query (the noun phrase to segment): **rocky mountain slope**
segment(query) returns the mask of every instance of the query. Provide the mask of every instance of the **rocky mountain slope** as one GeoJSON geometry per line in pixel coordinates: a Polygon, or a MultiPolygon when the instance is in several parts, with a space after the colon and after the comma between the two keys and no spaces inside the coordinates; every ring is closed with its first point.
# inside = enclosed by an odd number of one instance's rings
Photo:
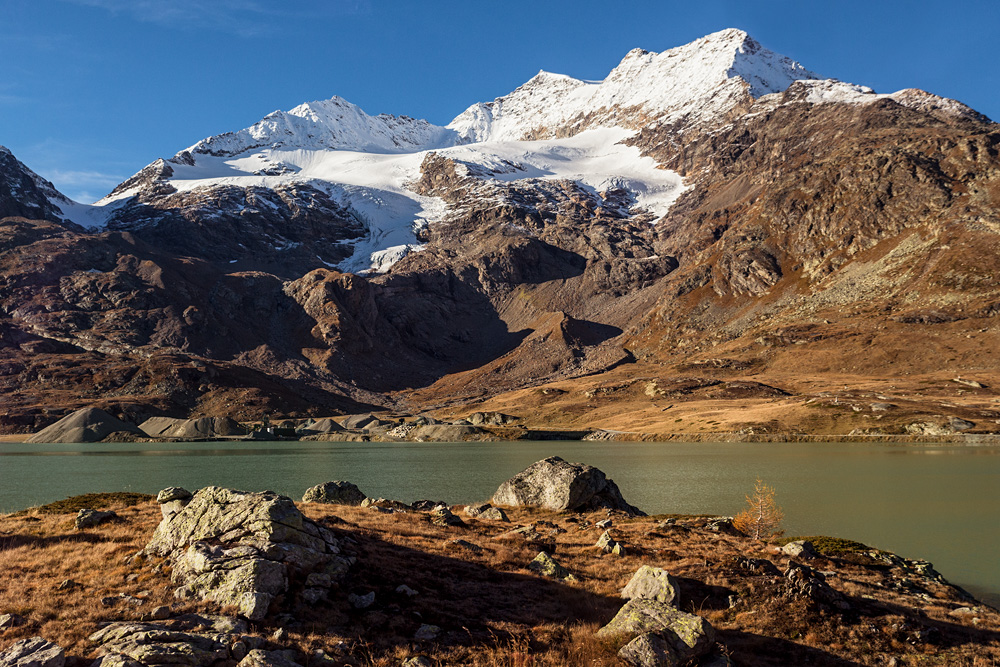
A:
{"type": "Polygon", "coordinates": [[[6,152],[0,152],[0,381],[7,429],[34,429],[78,406],[101,401],[118,412],[258,416],[264,412],[328,414],[375,406],[455,413],[491,406],[550,423],[655,432],[678,430],[885,430],[962,418],[990,432],[999,299],[994,278],[1000,222],[1000,132],[994,123],[960,103],[913,89],[886,95],[815,74],[761,46],[742,31],[726,30],[660,54],[634,50],[600,83],[541,73],[509,95],[471,107],[445,128],[406,117],[370,116],[339,97],[274,113],[246,130],[203,140],[167,160],[155,161],[91,207],[71,203],[6,152]],[[957,397],[948,392],[918,402],[919,383],[974,375],[979,388],[957,397]],[[893,406],[882,413],[848,407],[852,393],[893,406]],[[691,421],[710,406],[719,419],[691,421]],[[805,407],[836,400],[837,409],[805,407]]]}

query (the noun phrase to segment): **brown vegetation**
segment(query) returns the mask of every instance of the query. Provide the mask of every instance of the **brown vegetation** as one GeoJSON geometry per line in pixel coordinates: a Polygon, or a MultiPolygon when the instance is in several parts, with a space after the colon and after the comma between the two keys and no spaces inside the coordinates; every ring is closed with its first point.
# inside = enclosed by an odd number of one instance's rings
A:
{"type": "MultiPolygon", "coordinates": [[[[1000,657],[1000,615],[984,606],[967,615],[950,613],[963,606],[977,606],[955,589],[872,557],[859,545],[807,563],[815,569],[828,572],[827,581],[849,599],[850,611],[836,611],[790,595],[784,577],[764,575],[747,567],[746,557],[766,559],[782,570],[789,559],[772,546],[711,530],[705,517],[613,517],[613,538],[627,546],[624,557],[613,556],[593,547],[602,531],[592,525],[607,514],[578,515],[508,509],[512,524],[464,518],[466,526],[446,528],[433,525],[425,513],[382,514],[369,509],[305,503],[304,513],[354,540],[358,563],[331,601],[300,614],[280,644],[308,651],[321,649],[344,664],[394,666],[407,656],[426,654],[438,665],[518,666],[619,665],[616,643],[597,640],[592,634],[622,606],[618,593],[641,564],[661,566],[681,580],[681,608],[707,617],[719,631],[720,640],[737,665],[847,664],[884,665],[893,657],[899,665],[993,665],[1000,657]],[[579,581],[566,583],[539,578],[526,568],[538,549],[511,529],[529,525],[556,547],[554,555],[579,581]],[[376,604],[368,610],[354,610],[346,602],[347,594],[376,592],[376,604]],[[413,633],[424,622],[443,628],[436,641],[413,641],[413,633]],[[418,592],[413,598],[395,591],[402,583],[418,592]]],[[[155,563],[125,566],[124,559],[146,544],[160,516],[154,502],[115,508],[125,521],[82,532],[73,529],[72,514],[27,513],[0,517],[0,611],[26,615],[29,624],[0,634],[0,650],[22,637],[40,634],[67,647],[71,656],[94,657],[86,638],[102,621],[140,617],[156,605],[171,605],[175,613],[211,607],[174,601],[166,567],[154,572],[155,563]],[[114,598],[122,592],[145,601],[139,607],[114,598]],[[80,584],[59,590],[67,578],[80,584]]],[[[275,626],[261,623],[255,630],[269,637],[275,626]]]]}

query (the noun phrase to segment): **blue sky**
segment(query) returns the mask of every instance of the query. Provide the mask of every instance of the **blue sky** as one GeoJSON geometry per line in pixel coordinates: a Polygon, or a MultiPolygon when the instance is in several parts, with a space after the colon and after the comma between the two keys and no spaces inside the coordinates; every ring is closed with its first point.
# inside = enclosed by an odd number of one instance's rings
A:
{"type": "Polygon", "coordinates": [[[883,93],[914,86],[960,100],[1000,121],[1000,63],[996,49],[1000,32],[1000,4],[994,0],[935,2],[884,0],[821,2],[809,0],[565,1],[305,0],[0,0],[3,53],[0,57],[0,143],[70,196],[89,203],[159,156],[165,158],[207,136],[246,127],[271,111],[338,94],[371,113],[408,114],[443,125],[471,104],[507,93],[542,69],[599,80],[633,47],[662,51],[727,27],[743,28],[770,49],[789,56],[822,75],[870,86],[883,93]]]}

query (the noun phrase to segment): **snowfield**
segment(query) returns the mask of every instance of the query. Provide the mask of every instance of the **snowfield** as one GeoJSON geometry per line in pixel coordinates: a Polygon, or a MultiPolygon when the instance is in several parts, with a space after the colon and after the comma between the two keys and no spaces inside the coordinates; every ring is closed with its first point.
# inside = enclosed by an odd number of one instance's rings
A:
{"type": "MultiPolygon", "coordinates": [[[[369,230],[366,239],[354,244],[353,255],[337,267],[351,272],[384,271],[418,245],[414,230],[447,215],[442,199],[417,195],[406,186],[419,178],[419,167],[430,150],[473,168],[476,175],[503,181],[530,179],[569,179],[598,193],[617,187],[628,191],[638,206],[662,218],[685,189],[682,179],[621,142],[643,125],[666,122],[692,127],[717,121],[750,97],[784,103],[779,94],[798,81],[805,94],[797,100],[812,104],[846,103],[863,105],[889,96],[901,104],[959,114],[975,114],[962,104],[912,89],[882,96],[865,87],[822,78],[786,57],[767,50],[741,30],[728,29],[659,54],[633,49],[603,81],[586,81],[543,71],[508,95],[471,106],[445,128],[405,116],[371,115],[342,98],[306,103],[286,112],[277,110],[249,128],[204,139],[176,155],[167,165],[174,171],[168,182],[179,191],[223,185],[271,187],[302,182],[326,191],[342,205],[350,207],[369,230]]],[[[142,193],[142,184],[88,206],[61,198],[52,200],[69,220],[98,230],[115,210],[142,193]]]]}

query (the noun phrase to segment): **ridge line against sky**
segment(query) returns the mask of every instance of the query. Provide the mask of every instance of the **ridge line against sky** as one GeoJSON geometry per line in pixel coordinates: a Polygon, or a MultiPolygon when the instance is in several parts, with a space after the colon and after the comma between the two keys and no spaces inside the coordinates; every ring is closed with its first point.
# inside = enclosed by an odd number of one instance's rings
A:
{"type": "Polygon", "coordinates": [[[544,3],[510,0],[504,4],[351,0],[291,0],[280,5],[256,0],[4,0],[0,13],[7,49],[0,70],[0,143],[74,199],[91,202],[158,157],[166,157],[208,136],[247,127],[274,110],[339,95],[370,113],[407,114],[442,126],[472,104],[508,93],[542,69],[591,80],[603,78],[632,47],[661,52],[730,26],[743,29],[769,49],[788,56],[821,75],[871,87],[884,93],[914,87],[957,99],[994,118],[1000,118],[1000,78],[993,44],[1000,25],[1000,10],[993,1],[954,0],[945,11],[936,3],[892,0],[876,3],[848,0],[838,3],[780,0],[758,3],[716,0],[694,3],[665,0],[609,4],[590,0],[544,3]]]}

